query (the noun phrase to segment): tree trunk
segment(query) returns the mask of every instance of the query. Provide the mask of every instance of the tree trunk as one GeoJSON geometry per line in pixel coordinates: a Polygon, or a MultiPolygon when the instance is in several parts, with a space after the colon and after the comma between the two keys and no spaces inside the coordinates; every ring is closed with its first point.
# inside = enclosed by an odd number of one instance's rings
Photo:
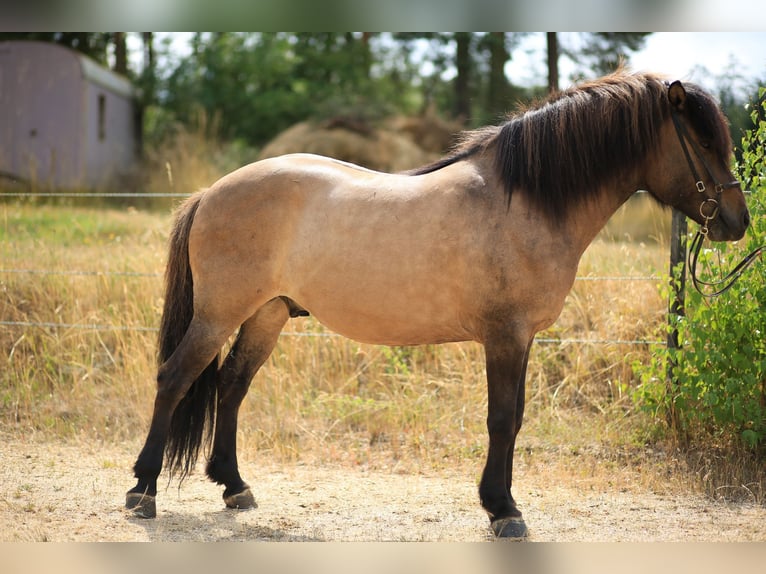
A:
{"type": "Polygon", "coordinates": [[[506,35],[502,32],[492,32],[489,39],[490,53],[490,72],[488,96],[488,113],[495,115],[505,112],[507,107],[507,102],[508,82],[505,73],[505,65],[510,56],[506,46],[506,35]]]}
{"type": "Polygon", "coordinates": [[[558,54],[558,47],[557,34],[554,32],[547,32],[547,52],[548,74],[548,87],[549,93],[553,93],[559,90],[558,54]]]}
{"type": "Polygon", "coordinates": [[[469,84],[470,80],[471,63],[470,56],[470,33],[464,32],[455,33],[456,49],[456,63],[457,75],[455,79],[455,116],[462,119],[464,121],[470,117],[470,88],[469,84]]]}
{"type": "Polygon", "coordinates": [[[363,49],[363,61],[364,75],[367,80],[371,77],[371,71],[373,63],[373,58],[370,45],[370,40],[373,34],[369,32],[364,32],[362,35],[361,41],[363,49]]]}
{"type": "Polygon", "coordinates": [[[127,53],[126,36],[125,32],[113,32],[113,40],[115,48],[115,56],[114,71],[125,76],[128,74],[128,62],[127,53]]]}
{"type": "Polygon", "coordinates": [[[142,32],[143,50],[144,55],[143,58],[143,62],[144,70],[148,70],[153,76],[155,69],[155,54],[153,42],[153,32],[142,32]]]}

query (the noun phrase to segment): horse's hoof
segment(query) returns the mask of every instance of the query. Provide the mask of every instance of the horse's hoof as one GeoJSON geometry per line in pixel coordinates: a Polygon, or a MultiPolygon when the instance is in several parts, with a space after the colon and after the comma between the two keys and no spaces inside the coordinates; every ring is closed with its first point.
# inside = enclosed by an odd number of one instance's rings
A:
{"type": "Polygon", "coordinates": [[[156,506],[155,497],[150,495],[134,492],[128,492],[126,496],[126,508],[133,511],[134,515],[141,518],[156,518],[156,506]]]}
{"type": "Polygon", "coordinates": [[[229,496],[224,496],[224,500],[226,507],[234,509],[246,509],[257,508],[257,504],[251,491],[250,488],[247,488],[240,493],[229,496]]]}
{"type": "Polygon", "coordinates": [[[522,540],[528,538],[528,530],[522,517],[511,517],[509,518],[503,518],[492,521],[491,527],[496,537],[508,540],[522,540]]]}

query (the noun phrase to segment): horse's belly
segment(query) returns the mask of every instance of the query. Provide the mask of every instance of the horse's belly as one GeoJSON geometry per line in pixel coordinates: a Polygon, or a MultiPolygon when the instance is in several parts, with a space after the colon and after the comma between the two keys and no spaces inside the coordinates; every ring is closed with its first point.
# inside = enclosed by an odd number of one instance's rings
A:
{"type": "Polygon", "coordinates": [[[360,342],[394,345],[427,344],[474,339],[470,326],[475,322],[475,298],[471,295],[475,279],[468,274],[463,258],[442,243],[423,248],[424,241],[412,245],[401,239],[390,246],[372,239],[366,234],[359,234],[335,250],[323,245],[304,258],[299,264],[285,265],[282,277],[283,293],[293,299],[329,329],[360,342]]]}
{"type": "Polygon", "coordinates": [[[400,305],[392,308],[380,301],[366,300],[362,297],[352,299],[342,298],[325,301],[314,301],[310,296],[305,308],[323,325],[332,331],[354,340],[365,343],[389,345],[407,345],[430,344],[470,340],[475,338],[470,329],[461,319],[458,307],[437,309],[429,305],[400,305]]]}

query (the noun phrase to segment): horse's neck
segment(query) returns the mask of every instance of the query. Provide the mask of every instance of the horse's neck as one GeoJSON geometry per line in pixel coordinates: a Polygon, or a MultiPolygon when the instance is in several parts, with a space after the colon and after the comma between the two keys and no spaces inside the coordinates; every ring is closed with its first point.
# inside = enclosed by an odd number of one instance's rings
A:
{"type": "Polygon", "coordinates": [[[625,177],[620,181],[616,181],[609,185],[604,186],[593,194],[592,198],[583,201],[572,213],[562,229],[562,235],[570,240],[581,254],[586,249],[604,227],[609,219],[641,186],[640,182],[634,177],[625,177]]]}

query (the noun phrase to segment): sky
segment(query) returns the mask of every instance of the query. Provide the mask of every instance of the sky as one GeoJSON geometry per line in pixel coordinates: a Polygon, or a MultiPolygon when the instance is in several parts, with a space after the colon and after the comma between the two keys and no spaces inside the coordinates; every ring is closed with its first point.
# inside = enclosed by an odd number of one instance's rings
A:
{"type": "MultiPolygon", "coordinates": [[[[732,62],[736,63],[735,70],[742,75],[745,81],[766,80],[766,32],[656,32],[646,37],[644,49],[630,56],[630,68],[639,71],[651,71],[669,75],[676,79],[698,82],[709,89],[713,89],[712,78],[728,73],[732,62]]],[[[545,37],[541,34],[534,34],[527,38],[519,49],[513,52],[511,61],[506,68],[509,79],[519,85],[545,84],[547,71],[545,65],[545,37]]],[[[575,66],[562,58],[560,65],[561,87],[568,85],[575,66]]],[[[570,33],[560,33],[562,43],[576,41],[570,33]]]]}

